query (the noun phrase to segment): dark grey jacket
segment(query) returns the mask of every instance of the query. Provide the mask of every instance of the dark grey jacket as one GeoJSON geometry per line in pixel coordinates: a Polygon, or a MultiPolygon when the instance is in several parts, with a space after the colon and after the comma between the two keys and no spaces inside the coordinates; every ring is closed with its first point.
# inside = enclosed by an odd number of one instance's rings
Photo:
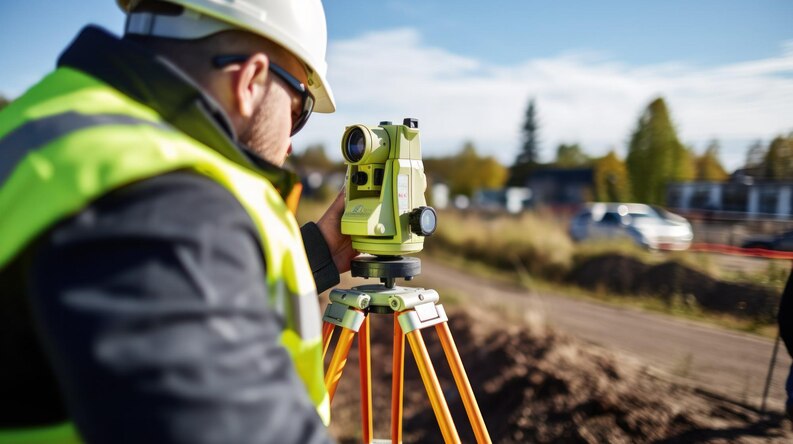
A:
{"type": "MultiPolygon", "coordinates": [[[[248,214],[228,191],[207,178],[187,172],[174,172],[115,190],[44,234],[11,264],[0,270],[0,428],[53,424],[71,418],[88,442],[171,443],[319,443],[331,441],[295,372],[287,352],[277,343],[284,321],[266,304],[265,267],[259,236],[248,214]]],[[[176,69],[136,45],[89,26],[63,54],[58,64],[84,71],[155,109],[174,127],[220,151],[234,149],[245,158],[249,168],[276,172],[276,168],[251,155],[236,139],[223,113],[176,69]]],[[[338,272],[317,226],[311,223],[301,229],[319,292],[338,283],[338,272]]]]}
{"type": "Polygon", "coordinates": [[[785,345],[791,357],[793,357],[793,272],[789,277],[781,298],[778,316],[779,331],[785,345]]]}

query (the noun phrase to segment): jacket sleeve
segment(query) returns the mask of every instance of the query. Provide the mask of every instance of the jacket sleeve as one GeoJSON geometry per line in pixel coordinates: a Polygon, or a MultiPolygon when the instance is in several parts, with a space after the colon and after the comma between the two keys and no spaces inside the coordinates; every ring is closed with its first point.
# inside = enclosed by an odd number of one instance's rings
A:
{"type": "Polygon", "coordinates": [[[238,443],[325,443],[331,440],[293,367],[290,357],[279,342],[283,319],[267,304],[263,257],[256,230],[246,212],[228,191],[204,177],[182,172],[158,177],[115,191],[52,230],[39,245],[31,271],[32,303],[42,338],[60,382],[70,414],[87,442],[238,443]]]}
{"type": "Polygon", "coordinates": [[[791,357],[793,357],[793,272],[789,277],[781,298],[778,316],[779,333],[791,357]]]}
{"type": "Polygon", "coordinates": [[[321,232],[315,223],[310,222],[301,227],[301,234],[318,293],[321,293],[330,288],[336,285],[340,282],[340,276],[337,268],[334,262],[328,246],[321,232]]]}

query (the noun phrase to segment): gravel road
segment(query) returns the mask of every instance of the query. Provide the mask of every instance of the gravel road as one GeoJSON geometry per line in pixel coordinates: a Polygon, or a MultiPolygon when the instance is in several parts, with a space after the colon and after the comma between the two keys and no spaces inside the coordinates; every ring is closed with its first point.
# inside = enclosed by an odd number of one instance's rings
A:
{"type": "MultiPolygon", "coordinates": [[[[478,303],[495,306],[505,306],[511,311],[519,311],[532,316],[541,315],[547,324],[587,342],[610,350],[629,359],[636,359],[650,367],[659,374],[679,382],[683,382],[752,406],[760,406],[768,367],[774,344],[773,340],[653,313],[584,301],[557,294],[533,292],[476,276],[422,257],[422,275],[409,285],[448,291],[467,296],[478,303]]],[[[791,361],[784,348],[780,346],[771,386],[768,403],[770,409],[781,411],[785,399],[784,384],[791,361]]]]}

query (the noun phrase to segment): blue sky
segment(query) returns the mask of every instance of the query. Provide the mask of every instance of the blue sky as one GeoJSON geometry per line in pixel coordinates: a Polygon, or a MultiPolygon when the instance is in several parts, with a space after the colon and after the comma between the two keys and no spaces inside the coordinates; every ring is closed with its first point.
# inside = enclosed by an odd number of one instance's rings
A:
{"type": "MultiPolygon", "coordinates": [[[[381,120],[399,120],[408,115],[421,118],[425,156],[450,154],[471,139],[481,152],[492,154],[506,164],[513,160],[519,146],[521,117],[529,98],[536,98],[541,125],[542,157],[550,159],[558,143],[581,143],[587,151],[598,156],[613,148],[624,154],[626,141],[642,108],[658,94],[666,97],[681,138],[700,152],[712,137],[721,141],[723,161],[731,168],[739,166],[748,143],[793,130],[793,2],[787,0],[729,1],[577,1],[573,2],[503,1],[390,1],[336,0],[325,1],[329,33],[329,77],[338,101],[338,112],[332,116],[316,115],[294,142],[297,150],[310,143],[324,143],[334,156],[344,126],[353,123],[376,123],[381,120]]],[[[112,0],[54,1],[30,0],[0,4],[0,94],[15,97],[51,69],[58,54],[83,25],[94,22],[118,33],[124,18],[112,0]]]]}

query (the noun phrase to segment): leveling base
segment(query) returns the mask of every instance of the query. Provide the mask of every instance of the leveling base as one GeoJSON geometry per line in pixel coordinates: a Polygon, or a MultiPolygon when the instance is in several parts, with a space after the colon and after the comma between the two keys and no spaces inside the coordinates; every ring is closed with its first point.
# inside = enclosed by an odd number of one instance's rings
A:
{"type": "MultiPolygon", "coordinates": [[[[406,335],[445,442],[458,444],[460,440],[420,330],[429,327],[435,327],[478,443],[490,443],[491,441],[447,323],[448,319],[437,292],[431,289],[394,286],[394,280],[398,270],[404,266],[398,259],[389,260],[392,265],[383,266],[374,258],[359,264],[359,271],[382,280],[383,284],[358,286],[351,289],[335,289],[331,292],[329,304],[323,317],[323,359],[327,352],[336,326],[341,327],[341,332],[325,376],[325,382],[332,401],[351,348],[353,338],[358,332],[358,341],[361,388],[361,406],[364,443],[383,442],[402,443],[403,386],[404,378],[404,340],[406,335]],[[391,441],[373,440],[369,313],[386,314],[393,316],[394,333],[392,367],[391,441]]],[[[410,257],[410,264],[401,270],[410,269],[410,277],[417,275],[420,270],[420,260],[410,257]]]]}

